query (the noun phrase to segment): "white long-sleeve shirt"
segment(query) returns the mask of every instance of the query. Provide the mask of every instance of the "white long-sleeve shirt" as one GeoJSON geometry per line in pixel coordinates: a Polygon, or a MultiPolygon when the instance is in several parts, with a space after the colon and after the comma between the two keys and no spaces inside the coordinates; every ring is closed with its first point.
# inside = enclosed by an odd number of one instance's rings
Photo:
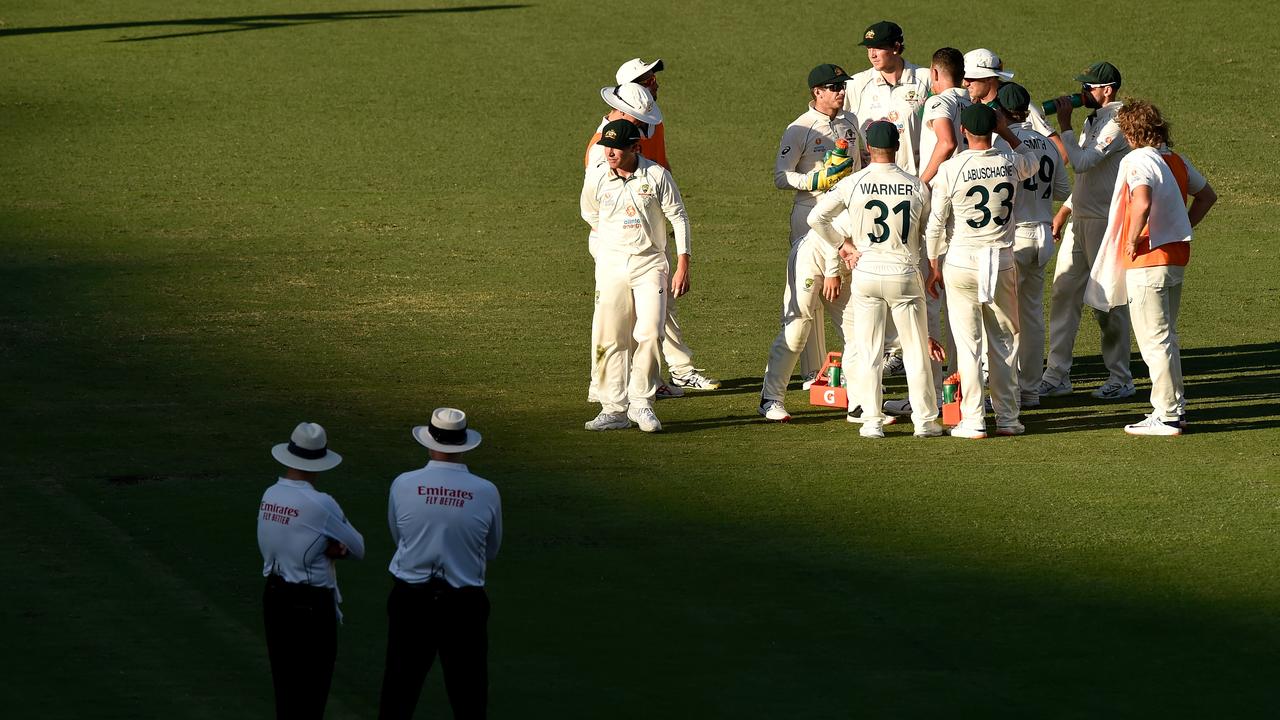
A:
{"type": "Polygon", "coordinates": [[[781,138],[775,162],[775,186],[782,190],[796,189],[795,202],[812,205],[821,192],[809,190],[810,185],[809,174],[821,168],[827,152],[836,150],[836,140],[845,139],[849,144],[848,151],[855,171],[862,166],[860,148],[864,145],[856,114],[840,110],[833,118],[815,110],[811,104],[809,109],[790,124],[781,138]]]}
{"type": "Polygon", "coordinates": [[[821,196],[808,218],[813,231],[824,240],[824,257],[836,254],[845,237],[849,237],[865,261],[886,265],[900,265],[903,273],[915,273],[919,262],[921,224],[929,208],[929,190],[917,177],[906,172],[893,163],[872,163],[865,169],[843,179],[829,191],[821,196]],[[833,221],[847,210],[850,226],[846,232],[834,226],[833,221]]]}
{"type": "Polygon", "coordinates": [[[966,149],[966,141],[960,122],[960,112],[972,103],[968,93],[964,88],[949,88],[936,95],[927,98],[922,115],[919,146],[919,163],[916,174],[921,175],[928,166],[938,142],[937,127],[934,123],[947,123],[951,125],[956,146],[951,155],[943,159],[944,161],[966,149]]]}
{"type": "Polygon", "coordinates": [[[334,560],[325,555],[330,539],[335,540],[345,545],[353,558],[362,559],[365,554],[364,538],[347,520],[337,502],[330,495],[315,490],[309,482],[281,478],[265,491],[259,506],[257,525],[257,539],[263,559],[263,576],[276,574],[288,582],[337,589],[334,560]]]}
{"type": "Polygon", "coordinates": [[[927,256],[935,260],[949,248],[1012,248],[1014,223],[1013,218],[1015,185],[1028,178],[1038,170],[1038,158],[1024,142],[1014,152],[992,148],[983,150],[967,150],[942,164],[931,184],[931,213],[926,232],[927,256]]]}
{"type": "Polygon", "coordinates": [[[439,576],[454,587],[484,586],[487,563],[496,558],[502,539],[502,512],[499,492],[491,482],[470,473],[464,464],[431,460],[424,468],[401,474],[392,482],[388,506],[388,521],[393,542],[397,548],[389,566],[392,575],[407,582],[418,584],[439,576]]]}
{"type": "Polygon", "coordinates": [[[846,84],[845,110],[854,113],[862,125],[862,131],[872,122],[883,119],[895,124],[900,134],[900,144],[895,160],[899,167],[911,174],[918,174],[922,162],[927,162],[927,158],[921,158],[919,148],[921,136],[921,116],[919,112],[930,92],[930,70],[904,61],[904,67],[897,85],[889,85],[878,70],[870,68],[853,76],[846,84]]]}
{"type": "MultiPolygon", "coordinates": [[[[1056,144],[1040,133],[1033,129],[1030,122],[1009,124],[1009,128],[1019,139],[1023,145],[1031,149],[1037,157],[1037,172],[1017,185],[1014,201],[1014,224],[1019,225],[1030,225],[1053,222],[1053,201],[1065,200],[1071,193],[1067,170],[1056,144]]],[[[1008,150],[1008,144],[1001,138],[997,137],[993,145],[1001,150],[1008,150]]]]}
{"type": "Polygon", "coordinates": [[[597,247],[635,255],[666,252],[667,220],[672,224],[677,254],[691,254],[689,221],[681,195],[670,173],[653,161],[640,156],[635,172],[625,178],[603,163],[587,171],[580,199],[581,216],[595,232],[597,247]]]}
{"type": "Polygon", "coordinates": [[[1074,216],[1095,219],[1108,218],[1112,192],[1121,161],[1130,148],[1115,118],[1122,102],[1110,102],[1086,118],[1078,139],[1074,131],[1066,131],[1060,134],[1075,173],[1075,184],[1069,202],[1074,216]]]}

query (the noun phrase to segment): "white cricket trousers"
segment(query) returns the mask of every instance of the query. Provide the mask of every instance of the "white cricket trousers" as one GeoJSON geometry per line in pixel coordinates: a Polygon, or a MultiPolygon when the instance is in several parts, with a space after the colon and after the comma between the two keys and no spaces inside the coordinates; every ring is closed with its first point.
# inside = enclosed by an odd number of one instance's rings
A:
{"type": "Polygon", "coordinates": [[[864,254],[851,274],[851,300],[847,315],[853,317],[853,327],[846,330],[846,337],[853,345],[846,345],[845,358],[857,354],[854,369],[848,376],[851,394],[850,407],[861,404],[863,424],[878,427],[884,423],[882,373],[884,358],[885,328],[891,316],[901,344],[913,421],[917,430],[938,417],[937,399],[928,352],[928,322],[923,284],[917,268],[897,263],[870,262],[864,254]]]}
{"type": "MultiPolygon", "coordinates": [[[[676,298],[668,295],[661,347],[663,357],[671,374],[678,376],[686,375],[694,370],[692,349],[683,341],[683,334],[677,318],[676,298]]],[[[592,320],[590,363],[591,367],[588,394],[588,402],[598,402],[597,391],[596,354],[595,349],[602,345],[599,324],[598,312],[594,312],[592,320]]],[[[591,244],[594,259],[594,242],[591,244]]]]}
{"type": "Polygon", "coordinates": [[[982,304],[978,300],[978,264],[972,249],[953,246],[948,253],[943,275],[947,290],[947,309],[956,350],[956,363],[961,379],[961,398],[962,425],[973,430],[985,430],[980,353],[985,338],[990,390],[998,426],[1012,425],[1018,418],[1018,382],[1016,370],[1019,334],[1019,321],[1016,272],[1011,249],[1000,251],[997,277],[992,292],[994,301],[982,304]]]}
{"type": "MultiPolygon", "coordinates": [[[[823,365],[827,351],[824,321],[824,307],[820,305],[814,311],[814,322],[810,324],[808,339],[805,343],[800,356],[801,375],[805,377],[817,372],[823,365]]],[[[807,219],[816,203],[815,199],[805,198],[794,203],[790,219],[790,242],[793,251],[810,230],[807,219]]],[[[833,318],[833,322],[839,329],[840,323],[833,318]]]]}
{"type": "MultiPolygon", "coordinates": [[[[835,302],[827,302],[822,296],[823,278],[820,264],[821,260],[811,241],[794,242],[789,254],[780,330],[771,347],[763,381],[762,399],[783,401],[788,381],[802,352],[812,343],[812,331],[815,326],[821,329],[822,310],[825,309],[837,325],[842,345],[846,339],[844,324],[849,297],[848,275],[842,273],[842,285],[840,293],[835,302]]],[[[847,360],[842,369],[847,373],[849,368],[847,360]]],[[[822,367],[819,361],[814,372],[822,367]]]]}
{"type": "Polygon", "coordinates": [[[624,412],[629,406],[652,407],[659,379],[661,338],[668,288],[669,265],[665,253],[634,255],[610,249],[598,249],[596,257],[595,275],[596,291],[595,317],[598,323],[600,342],[595,349],[595,382],[598,399],[604,411],[613,413],[624,412]]]}
{"type": "MultiPolygon", "coordinates": [[[[1049,322],[1049,356],[1043,379],[1053,384],[1061,384],[1069,379],[1075,340],[1079,331],[1085,286],[1106,231],[1107,219],[1083,218],[1073,214],[1063,238],[1052,283],[1049,322]]],[[[1101,332],[1101,354],[1111,382],[1131,384],[1129,325],[1128,308],[1123,306],[1109,312],[1093,311],[1101,332]]]]}
{"type": "Polygon", "coordinates": [[[1017,288],[1020,332],[1017,365],[1020,393],[1022,397],[1038,397],[1038,388],[1044,372],[1045,348],[1045,322],[1043,305],[1045,272],[1044,265],[1051,256],[1052,231],[1050,223],[1020,224],[1015,228],[1013,251],[1017,275],[1017,288]]]}
{"type": "Polygon", "coordinates": [[[1181,266],[1146,267],[1126,270],[1126,287],[1129,299],[1129,310],[1133,331],[1144,361],[1148,367],[1151,379],[1151,403],[1155,414],[1161,421],[1177,421],[1185,411],[1185,396],[1180,354],[1180,339],[1176,329],[1177,318],[1179,313],[1185,268],[1181,266]]]}

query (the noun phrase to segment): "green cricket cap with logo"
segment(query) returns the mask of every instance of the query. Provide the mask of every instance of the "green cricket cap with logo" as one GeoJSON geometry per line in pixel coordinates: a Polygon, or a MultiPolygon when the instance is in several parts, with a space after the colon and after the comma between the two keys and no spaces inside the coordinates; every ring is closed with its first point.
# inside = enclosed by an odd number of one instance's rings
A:
{"type": "Polygon", "coordinates": [[[812,69],[808,76],[808,86],[812,88],[824,85],[846,82],[851,78],[842,67],[834,64],[821,64],[812,69]]]}
{"type": "Polygon", "coordinates": [[[873,24],[867,28],[859,45],[872,48],[892,48],[895,44],[903,42],[903,32],[901,27],[892,21],[884,20],[873,24]]]}
{"type": "Polygon", "coordinates": [[[896,149],[899,145],[899,132],[895,124],[887,121],[882,120],[871,123],[865,132],[866,141],[869,147],[881,149],[896,149]]]}
{"type": "Polygon", "coordinates": [[[601,138],[596,144],[606,147],[618,149],[629,149],[643,138],[641,132],[636,125],[626,119],[618,119],[608,122],[601,131],[601,138]]]}
{"type": "Polygon", "coordinates": [[[995,111],[985,104],[978,103],[965,108],[961,113],[961,125],[973,135],[986,136],[993,132],[997,124],[995,111]]]}
{"type": "Polygon", "coordinates": [[[1029,93],[1023,86],[1014,82],[1008,82],[1001,85],[997,93],[997,99],[1001,107],[1020,112],[1027,110],[1031,101],[1029,93]]]}
{"type": "Polygon", "coordinates": [[[1101,61],[1090,66],[1075,78],[1079,82],[1092,85],[1114,85],[1118,88],[1121,84],[1121,72],[1109,62],[1101,61]]]}

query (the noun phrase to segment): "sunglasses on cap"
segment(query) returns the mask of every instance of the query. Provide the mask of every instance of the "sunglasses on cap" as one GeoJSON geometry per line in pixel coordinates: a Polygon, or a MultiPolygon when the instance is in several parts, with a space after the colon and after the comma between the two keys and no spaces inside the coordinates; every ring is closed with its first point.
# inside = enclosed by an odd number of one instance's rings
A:
{"type": "Polygon", "coordinates": [[[1087,89],[1093,89],[1113,86],[1116,84],[1113,82],[1111,83],[1082,83],[1082,86],[1087,89]]]}
{"type": "Polygon", "coordinates": [[[844,92],[846,91],[846,87],[845,83],[841,82],[839,83],[833,83],[817,86],[834,93],[844,92]]]}

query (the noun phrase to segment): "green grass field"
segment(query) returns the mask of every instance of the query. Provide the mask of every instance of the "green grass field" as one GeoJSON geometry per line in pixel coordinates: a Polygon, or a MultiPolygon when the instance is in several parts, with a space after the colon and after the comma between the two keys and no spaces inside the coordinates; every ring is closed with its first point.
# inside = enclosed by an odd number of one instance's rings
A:
{"type": "MultiPolygon", "coordinates": [[[[464,407],[486,439],[469,464],[502,488],[508,538],[490,572],[492,716],[505,718],[1266,717],[1279,707],[1280,316],[1275,235],[1274,24],[1264,3],[1058,6],[992,2],[966,18],[956,6],[905,2],[894,9],[731,3],[441,5],[394,2],[10,2],[0,2],[0,320],[4,501],[0,673],[7,718],[268,717],[271,708],[253,508],[278,471],[267,450],[303,419],[323,423],[346,462],[323,480],[370,544],[367,559],[340,567],[345,613],[329,718],[373,717],[381,674],[391,547],[384,516],[389,480],[427,459],[408,431],[441,405],[464,407]],[[1217,189],[1222,201],[1198,231],[1180,319],[1195,432],[1179,439],[1129,438],[1118,429],[1146,409],[1145,376],[1133,401],[1102,405],[1086,393],[1102,379],[1095,326],[1082,325],[1075,396],[1024,414],[1028,435],[984,442],[916,441],[901,424],[882,442],[861,441],[839,414],[789,398],[793,424],[764,425],[754,412],[761,373],[778,320],[790,198],[772,187],[772,160],[782,128],[805,107],[804,76],[820,61],[865,68],[859,32],[888,13],[907,29],[908,59],[921,64],[939,46],[995,48],[1037,99],[1072,90],[1077,69],[1105,57],[1125,72],[1125,92],[1153,99],[1173,120],[1176,140],[1217,189]],[[633,56],[666,58],[662,92],[670,157],[694,224],[693,291],[680,310],[699,362],[726,388],[659,404],[664,434],[583,432],[592,278],[578,202],[583,144],[604,111],[596,90],[633,56]]],[[[425,690],[420,717],[448,716],[438,667],[425,690]]]]}

